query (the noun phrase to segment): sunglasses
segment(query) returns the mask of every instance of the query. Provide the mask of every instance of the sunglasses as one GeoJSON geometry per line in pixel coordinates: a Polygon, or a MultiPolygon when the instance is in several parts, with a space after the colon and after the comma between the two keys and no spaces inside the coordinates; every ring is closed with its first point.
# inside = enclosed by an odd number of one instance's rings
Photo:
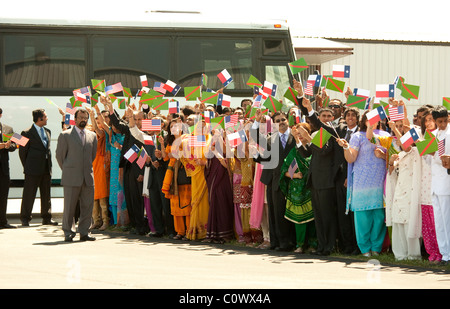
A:
{"type": "Polygon", "coordinates": [[[329,108],[339,108],[342,106],[338,105],[329,105],[329,108]]]}
{"type": "Polygon", "coordinates": [[[287,120],[286,118],[283,118],[275,120],[275,123],[283,122],[287,120]]]}

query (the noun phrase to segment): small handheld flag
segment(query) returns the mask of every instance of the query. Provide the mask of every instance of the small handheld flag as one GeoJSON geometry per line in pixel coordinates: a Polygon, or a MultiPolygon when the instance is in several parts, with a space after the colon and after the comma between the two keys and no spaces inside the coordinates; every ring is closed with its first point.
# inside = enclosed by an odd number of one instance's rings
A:
{"type": "Polygon", "coordinates": [[[144,166],[146,162],[146,160],[148,156],[146,150],[142,146],[137,155],[138,157],[136,162],[138,166],[142,169],[144,166]]]}
{"type": "Polygon", "coordinates": [[[433,138],[426,139],[423,141],[416,142],[416,146],[418,151],[419,151],[420,156],[438,151],[438,143],[435,137],[431,137],[433,138]]]}
{"type": "Polygon", "coordinates": [[[217,104],[217,105],[221,105],[223,106],[230,107],[231,105],[231,96],[219,93],[221,94],[218,95],[217,104]]]}
{"type": "Polygon", "coordinates": [[[301,58],[297,60],[290,63],[288,63],[288,65],[293,75],[301,72],[305,70],[309,67],[304,58],[301,58]]]}
{"type": "Polygon", "coordinates": [[[324,148],[323,147],[330,138],[332,135],[326,130],[322,127],[320,129],[315,135],[312,139],[311,142],[312,143],[318,147],[320,148],[324,148]]]}
{"type": "Polygon", "coordinates": [[[395,106],[389,107],[389,116],[390,120],[394,121],[403,120],[405,115],[404,112],[404,106],[402,105],[398,106],[395,106]]]}
{"type": "Polygon", "coordinates": [[[344,88],[345,86],[345,82],[331,78],[327,78],[326,81],[325,88],[330,90],[339,92],[343,93],[344,88]]]}
{"type": "Polygon", "coordinates": [[[288,169],[288,173],[289,173],[291,179],[293,179],[293,176],[297,169],[298,169],[298,165],[296,159],[294,158],[291,163],[288,169]]]}
{"type": "Polygon", "coordinates": [[[255,77],[252,75],[251,75],[248,80],[246,84],[252,88],[257,87],[262,87],[262,83],[255,77]]]}
{"type": "Polygon", "coordinates": [[[163,86],[164,89],[172,93],[174,96],[178,93],[181,88],[181,87],[172,81],[170,80],[168,80],[163,86]]]}
{"type": "Polygon", "coordinates": [[[142,121],[142,131],[161,131],[161,119],[145,119],[143,120],[142,121]]]}
{"type": "Polygon", "coordinates": [[[379,98],[387,98],[394,97],[394,84],[377,84],[376,87],[376,97],[379,98]]]}
{"type": "Polygon", "coordinates": [[[123,91],[123,87],[121,83],[121,82],[111,85],[109,85],[105,87],[105,94],[107,95],[115,93],[122,91],[123,91]]]}
{"type": "Polygon", "coordinates": [[[400,138],[400,140],[404,148],[407,148],[413,144],[413,143],[419,139],[419,135],[416,130],[417,129],[413,128],[410,130],[400,138]]]}
{"type": "Polygon", "coordinates": [[[225,69],[221,71],[217,76],[223,85],[223,87],[225,87],[229,85],[233,80],[231,76],[227,70],[225,69]]]}
{"type": "Polygon", "coordinates": [[[17,133],[14,133],[10,139],[12,143],[13,142],[21,146],[25,146],[28,143],[29,139],[17,133]]]}
{"type": "Polygon", "coordinates": [[[379,121],[380,121],[387,118],[385,111],[382,106],[380,106],[367,113],[367,120],[368,120],[370,125],[373,125],[379,121]]]}
{"type": "Polygon", "coordinates": [[[124,154],[124,158],[128,160],[128,161],[132,163],[137,159],[138,155],[140,149],[135,145],[134,145],[124,154]]]}
{"type": "Polygon", "coordinates": [[[349,78],[350,76],[350,66],[348,65],[333,65],[333,70],[332,72],[333,78],[349,78]]]}

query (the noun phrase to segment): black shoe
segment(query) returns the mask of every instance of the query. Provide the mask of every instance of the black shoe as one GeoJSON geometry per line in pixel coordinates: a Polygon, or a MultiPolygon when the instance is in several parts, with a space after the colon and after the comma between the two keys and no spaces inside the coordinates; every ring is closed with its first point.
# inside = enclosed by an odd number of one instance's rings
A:
{"type": "Polygon", "coordinates": [[[282,252],[289,252],[293,250],[293,248],[289,247],[277,247],[276,246],[275,251],[282,252]]]}
{"type": "Polygon", "coordinates": [[[80,241],[94,241],[97,239],[94,237],[92,237],[88,235],[83,235],[85,236],[80,236],[80,241]]]}
{"type": "Polygon", "coordinates": [[[58,224],[59,223],[50,219],[46,220],[44,220],[42,221],[42,225],[52,225],[57,226],[58,224]]]}
{"type": "Polygon", "coordinates": [[[163,236],[163,234],[161,233],[154,232],[150,232],[148,235],[148,236],[153,237],[157,237],[159,238],[163,236]]]}
{"type": "Polygon", "coordinates": [[[11,225],[7,223],[3,225],[0,225],[0,229],[4,229],[17,228],[16,226],[11,225]]]}
{"type": "Polygon", "coordinates": [[[31,226],[29,225],[29,221],[24,220],[22,221],[21,222],[22,226],[27,227],[31,226]]]}
{"type": "Polygon", "coordinates": [[[74,237],[75,237],[75,234],[70,234],[72,235],[65,236],[65,237],[64,241],[67,242],[72,242],[74,237]]]}

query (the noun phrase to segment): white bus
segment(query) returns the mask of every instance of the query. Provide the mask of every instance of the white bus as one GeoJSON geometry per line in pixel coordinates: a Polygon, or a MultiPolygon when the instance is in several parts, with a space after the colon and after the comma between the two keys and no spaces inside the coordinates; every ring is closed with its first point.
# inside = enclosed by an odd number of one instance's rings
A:
{"type": "MultiPolygon", "coordinates": [[[[226,68],[234,80],[224,92],[232,97],[232,106],[238,106],[243,98],[252,98],[253,91],[246,83],[251,74],[262,82],[267,81],[278,85],[277,96],[280,100],[293,78],[287,64],[294,61],[295,57],[288,25],[283,21],[273,20],[253,22],[247,21],[236,23],[215,18],[209,19],[192,12],[187,14],[146,12],[141,14],[134,14],[130,20],[119,19],[103,20],[75,20],[71,17],[66,19],[42,20],[0,18],[0,77],[0,106],[4,112],[1,121],[11,126],[18,133],[32,125],[31,111],[37,108],[44,108],[49,116],[48,128],[52,131],[52,153],[54,157],[58,135],[61,130],[62,117],[56,107],[47,102],[46,97],[64,110],[75,89],[91,85],[91,79],[104,79],[108,85],[120,82],[135,94],[141,87],[140,76],[146,74],[150,88],[154,82],[172,81],[183,87],[201,85],[202,74],[208,75],[208,88],[216,90],[222,87],[217,74],[226,68]]],[[[17,154],[12,153],[10,161],[12,187],[20,188],[23,184],[23,169],[17,154]]],[[[53,186],[58,187],[61,173],[54,159],[53,186]]],[[[182,89],[176,97],[181,106],[193,103],[184,101],[182,89]]]]}

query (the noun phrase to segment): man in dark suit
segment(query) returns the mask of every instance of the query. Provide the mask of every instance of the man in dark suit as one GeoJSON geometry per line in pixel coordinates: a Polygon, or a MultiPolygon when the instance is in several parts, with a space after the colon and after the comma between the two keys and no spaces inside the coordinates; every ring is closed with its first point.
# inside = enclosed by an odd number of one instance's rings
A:
{"type": "Polygon", "coordinates": [[[33,120],[34,123],[28,130],[22,131],[21,135],[27,137],[29,140],[25,147],[19,147],[19,156],[23,166],[25,177],[20,215],[22,226],[29,226],[29,222],[32,218],[32,210],[36,196],[37,188],[40,190],[42,224],[47,225],[58,225],[58,222],[52,221],[51,206],[51,184],[52,164],[50,148],[51,134],[50,130],[44,127],[47,123],[48,118],[44,109],[37,109],[32,112],[33,120]]]}
{"type": "Polygon", "coordinates": [[[127,109],[126,114],[128,122],[123,121],[119,115],[114,109],[111,100],[107,97],[101,97],[101,103],[103,103],[110,114],[110,121],[112,125],[124,135],[124,141],[121,152],[121,158],[118,166],[123,169],[123,180],[124,194],[131,226],[135,230],[131,231],[139,235],[145,235],[149,226],[145,221],[144,213],[143,186],[144,169],[141,169],[136,162],[131,163],[124,156],[133,145],[136,145],[139,149],[144,145],[141,129],[143,117],[143,112],[134,112],[130,109],[127,109]]]}
{"type": "Polygon", "coordinates": [[[286,208],[286,199],[279,186],[279,182],[281,174],[281,168],[285,159],[288,154],[296,145],[296,141],[290,130],[287,116],[282,112],[277,112],[273,114],[272,119],[275,124],[278,124],[278,132],[272,133],[266,137],[259,133],[259,123],[265,124],[265,119],[260,110],[257,110],[254,123],[250,131],[251,138],[267,150],[261,155],[262,159],[261,162],[264,167],[260,181],[266,185],[266,189],[269,217],[270,248],[279,251],[290,251],[295,249],[295,228],[294,223],[286,219],[284,216],[286,208]]]}
{"type": "Polygon", "coordinates": [[[149,163],[149,173],[148,186],[151,212],[155,231],[149,233],[149,236],[160,237],[166,234],[171,238],[175,236],[174,221],[170,207],[170,200],[166,198],[164,193],[162,191],[162,187],[168,164],[168,161],[163,161],[161,150],[161,146],[165,143],[161,135],[156,135],[160,132],[153,132],[156,133],[150,136],[153,140],[153,145],[146,145],[145,148],[148,153],[150,162],[149,163]]]}
{"type": "MultiPolygon", "coordinates": [[[[15,228],[15,226],[8,224],[6,216],[7,210],[7,206],[10,183],[9,162],[9,152],[13,152],[16,148],[16,144],[5,137],[14,134],[13,128],[0,122],[0,229],[9,228],[15,228]]],[[[2,110],[0,107],[0,119],[2,116],[2,110]]]]}
{"type": "Polygon", "coordinates": [[[64,204],[62,228],[65,236],[65,241],[71,242],[75,236],[74,225],[74,218],[77,202],[80,201],[80,217],[78,223],[78,230],[80,234],[80,241],[92,241],[96,238],[89,235],[94,201],[94,187],[93,162],[96,156],[97,146],[97,137],[95,133],[85,128],[89,119],[89,113],[83,109],[78,109],[75,114],[75,126],[62,132],[59,136],[55,155],[58,163],[62,171],[61,183],[64,187],[64,204]]]}

